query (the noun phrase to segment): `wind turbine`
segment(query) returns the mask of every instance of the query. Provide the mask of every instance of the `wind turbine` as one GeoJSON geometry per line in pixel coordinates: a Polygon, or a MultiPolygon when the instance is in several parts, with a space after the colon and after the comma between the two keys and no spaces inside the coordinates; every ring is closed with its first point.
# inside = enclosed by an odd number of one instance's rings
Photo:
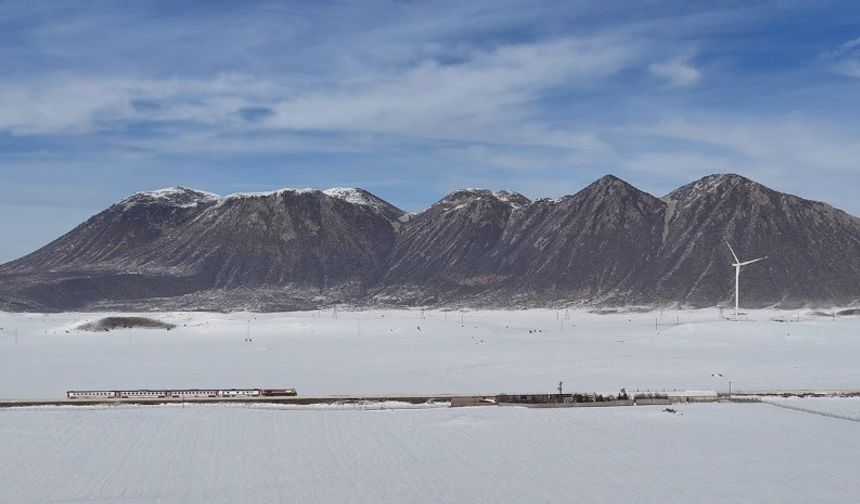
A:
{"type": "Polygon", "coordinates": [[[739,278],[741,266],[747,265],[766,259],[766,256],[743,262],[740,261],[728,241],[727,239],[726,242],[736,262],[731,265],[735,267],[735,320],[738,320],[739,292],[739,278]]]}

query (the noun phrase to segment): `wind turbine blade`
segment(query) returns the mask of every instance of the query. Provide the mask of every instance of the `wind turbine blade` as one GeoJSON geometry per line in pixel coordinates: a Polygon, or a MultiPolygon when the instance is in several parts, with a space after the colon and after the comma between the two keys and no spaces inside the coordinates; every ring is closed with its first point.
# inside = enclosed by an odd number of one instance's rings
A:
{"type": "Polygon", "coordinates": [[[726,243],[732,254],[734,258],[736,263],[740,263],[740,262],[737,256],[731,246],[727,239],[726,242],[726,243]]]}
{"type": "Polygon", "coordinates": [[[765,256],[759,258],[741,263],[738,264],[741,266],[742,266],[757,262],[768,258],[765,256]]]}

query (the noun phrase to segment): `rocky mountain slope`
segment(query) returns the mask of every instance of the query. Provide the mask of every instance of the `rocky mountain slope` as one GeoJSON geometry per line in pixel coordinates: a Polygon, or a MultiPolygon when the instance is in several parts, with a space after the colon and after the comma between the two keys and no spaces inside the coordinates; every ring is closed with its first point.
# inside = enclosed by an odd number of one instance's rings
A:
{"type": "MultiPolygon", "coordinates": [[[[113,303],[123,306],[144,300],[140,306],[166,306],[184,296],[189,296],[188,307],[197,303],[211,309],[220,309],[218,297],[234,297],[242,291],[276,289],[285,306],[310,306],[316,297],[344,301],[365,295],[367,289],[383,274],[389,250],[393,248],[402,211],[364,191],[341,189],[322,191],[289,189],[267,193],[231,195],[223,198],[184,188],[174,188],[155,192],[135,194],[94,217],[66,235],[34,253],[0,267],[0,278],[9,304],[48,309],[77,309],[113,303]]],[[[253,294],[229,301],[230,307],[258,308],[253,294]]]]}
{"type": "Polygon", "coordinates": [[[381,283],[381,290],[376,293],[375,299],[426,304],[477,294],[498,283],[501,278],[495,271],[499,262],[498,245],[513,212],[531,202],[526,197],[514,192],[494,192],[483,189],[464,189],[450,194],[427,209],[415,215],[403,230],[392,253],[387,273],[381,283]]]}
{"type": "Polygon", "coordinates": [[[521,283],[529,291],[550,299],[575,299],[591,303],[646,303],[651,301],[653,287],[646,282],[648,268],[655,263],[664,219],[665,203],[613,176],[605,176],[574,195],[555,200],[540,200],[513,215],[498,248],[500,258],[499,271],[509,279],[507,290],[514,295],[519,294],[521,283]]]}
{"type": "Polygon", "coordinates": [[[0,308],[9,310],[154,309],[274,310],[311,308],[336,303],[371,305],[543,306],[569,304],[683,304],[710,305],[731,301],[734,277],[725,238],[731,240],[742,260],[768,254],[769,259],[742,269],[742,305],[844,304],[860,300],[860,220],[827,205],[774,191],[738,175],[712,175],[657,198],[609,175],[568,197],[531,201],[515,192],[465,189],[450,194],[420,213],[409,215],[362,189],[287,189],[265,193],[221,196],[183,188],[137,193],[119,202],[38,251],[0,267],[0,308]]]}
{"type": "Polygon", "coordinates": [[[663,199],[668,205],[666,233],[660,252],[663,265],[651,279],[661,299],[681,299],[701,303],[720,298],[733,288],[733,278],[726,274],[726,262],[731,256],[724,242],[728,237],[742,261],[768,255],[768,260],[742,268],[742,296],[750,301],[795,304],[807,302],[837,303],[860,298],[860,220],[825,204],[778,192],[743,177],[732,175],[714,175],[702,179],[673,191],[663,199]]]}

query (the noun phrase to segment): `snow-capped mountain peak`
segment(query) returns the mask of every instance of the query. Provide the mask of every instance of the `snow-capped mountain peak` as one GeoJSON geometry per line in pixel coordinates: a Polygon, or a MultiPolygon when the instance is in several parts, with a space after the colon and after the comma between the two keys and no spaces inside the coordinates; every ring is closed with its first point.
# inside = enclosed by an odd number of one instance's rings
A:
{"type": "Polygon", "coordinates": [[[319,190],[311,188],[281,188],[276,190],[253,192],[243,192],[231,193],[221,199],[224,200],[231,200],[251,198],[259,198],[277,196],[284,194],[299,194],[318,193],[319,190]]]}
{"type": "Polygon", "coordinates": [[[531,201],[521,194],[514,191],[506,190],[493,191],[485,188],[463,188],[449,194],[430,207],[439,206],[446,210],[463,208],[466,204],[470,202],[490,199],[494,199],[506,204],[515,209],[530,203],[531,201]]]}
{"type": "Polygon", "coordinates": [[[184,208],[193,207],[203,203],[211,203],[217,201],[221,198],[219,195],[209,192],[177,186],[154,190],[137,192],[118,202],[126,209],[138,204],[160,204],[164,205],[184,208]]]}
{"type": "Polygon", "coordinates": [[[346,201],[355,204],[369,206],[376,208],[380,207],[381,201],[370,193],[360,188],[336,187],[323,190],[322,192],[328,196],[346,201]]]}
{"type": "Polygon", "coordinates": [[[322,193],[329,197],[371,209],[375,212],[386,217],[393,223],[398,223],[403,222],[403,216],[406,215],[403,211],[380,198],[365,190],[360,188],[340,187],[334,187],[323,190],[322,193]]]}
{"type": "Polygon", "coordinates": [[[509,190],[500,190],[493,193],[494,196],[501,201],[510,205],[515,209],[528,204],[531,202],[527,197],[517,192],[509,190]]]}

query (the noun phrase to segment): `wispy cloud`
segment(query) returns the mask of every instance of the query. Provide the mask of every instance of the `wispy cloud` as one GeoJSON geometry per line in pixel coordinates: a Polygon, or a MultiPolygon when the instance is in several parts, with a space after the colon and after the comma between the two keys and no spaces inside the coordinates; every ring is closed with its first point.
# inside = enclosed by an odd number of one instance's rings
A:
{"type": "Polygon", "coordinates": [[[773,118],[766,120],[750,117],[739,118],[714,115],[709,117],[695,117],[670,120],[634,127],[632,133],[654,139],[649,147],[635,153],[628,153],[619,160],[620,165],[637,173],[660,174],[666,182],[661,189],[669,189],[676,185],[710,173],[733,172],[742,173],[779,190],[792,192],[811,199],[823,200],[847,210],[856,212],[849,195],[854,189],[848,189],[839,182],[856,181],[857,161],[860,157],[860,144],[851,140],[855,136],[849,128],[818,121],[793,118],[773,118]],[[659,146],[664,143],[659,139],[669,139],[668,148],[659,146]]]}
{"type": "Polygon", "coordinates": [[[835,49],[824,52],[822,57],[829,66],[833,72],[847,76],[860,78],[860,37],[859,37],[846,42],[835,49]]]}
{"type": "Polygon", "coordinates": [[[702,76],[701,72],[690,63],[691,55],[685,55],[676,57],[657,63],[650,64],[648,68],[652,74],[667,81],[670,86],[677,87],[683,87],[690,86],[699,82],[702,76]]]}
{"type": "Polygon", "coordinates": [[[236,132],[248,127],[260,131],[294,130],[336,131],[406,135],[425,139],[554,145],[576,149],[595,143],[593,136],[554,130],[542,121],[533,106],[547,92],[557,88],[579,89],[591,86],[636,62],[639,50],[629,41],[598,37],[582,39],[565,39],[529,44],[504,45],[487,50],[474,49],[461,52],[453,63],[427,57],[405,68],[381,69],[359,79],[344,79],[321,90],[274,79],[266,80],[246,74],[220,73],[209,80],[182,78],[155,79],[101,78],[59,75],[47,80],[0,83],[0,127],[18,135],[95,132],[141,122],[160,123],[183,122],[214,126],[225,132],[236,132]]]}
{"type": "Polygon", "coordinates": [[[635,62],[637,48],[628,42],[603,38],[590,39],[566,39],[543,43],[501,46],[488,51],[476,50],[463,54],[457,62],[448,64],[435,60],[423,60],[409,68],[372,76],[359,82],[347,83],[327,91],[302,95],[282,101],[275,108],[275,114],[267,123],[273,126],[292,129],[365,131],[404,134],[434,139],[558,145],[574,148],[582,144],[579,139],[548,131],[533,109],[533,104],[553,88],[577,88],[592,85],[635,62]]]}
{"type": "Polygon", "coordinates": [[[126,78],[85,77],[73,75],[53,75],[48,79],[0,83],[0,128],[19,135],[33,135],[63,132],[75,133],[94,132],[121,127],[126,123],[146,121],[187,121],[205,124],[221,123],[226,126],[239,121],[254,122],[247,117],[247,110],[256,110],[258,102],[267,100],[274,86],[247,75],[235,74],[220,74],[209,80],[179,78],[134,80],[126,78]]]}
{"type": "Polygon", "coordinates": [[[852,172],[857,170],[857,161],[860,157],[860,144],[850,141],[854,134],[848,130],[810,120],[788,119],[773,119],[766,121],[747,117],[742,120],[713,117],[703,120],[673,120],[646,128],[650,133],[688,142],[688,149],[698,144],[724,148],[731,152],[744,156],[756,167],[774,169],[780,166],[797,167],[812,167],[829,172],[852,172]]]}

